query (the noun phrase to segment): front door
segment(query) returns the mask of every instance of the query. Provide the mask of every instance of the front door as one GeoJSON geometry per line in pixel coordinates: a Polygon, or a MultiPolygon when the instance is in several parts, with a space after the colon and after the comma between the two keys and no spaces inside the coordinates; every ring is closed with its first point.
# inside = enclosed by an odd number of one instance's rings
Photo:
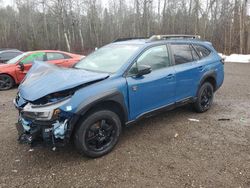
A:
{"type": "Polygon", "coordinates": [[[174,102],[175,98],[175,87],[176,82],[174,69],[171,65],[171,63],[166,45],[159,46],[154,46],[147,50],[139,57],[130,70],[128,75],[127,80],[129,99],[129,103],[130,119],[132,120],[145,113],[165,106],[170,104],[174,102]],[[136,75],[138,65],[146,65],[151,66],[152,72],[146,75],[138,77],[136,75]]]}
{"type": "Polygon", "coordinates": [[[35,61],[44,61],[45,59],[45,53],[43,52],[36,52],[34,53],[33,53],[27,56],[18,63],[21,64],[22,64],[24,68],[25,69],[21,70],[19,65],[17,63],[16,67],[16,71],[17,77],[20,83],[22,81],[32,66],[32,63],[35,61]]]}

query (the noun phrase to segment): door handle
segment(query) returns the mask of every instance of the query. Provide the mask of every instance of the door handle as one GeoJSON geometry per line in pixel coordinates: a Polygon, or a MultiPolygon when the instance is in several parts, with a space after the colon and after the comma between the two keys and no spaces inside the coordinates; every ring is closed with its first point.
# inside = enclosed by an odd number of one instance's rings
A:
{"type": "Polygon", "coordinates": [[[174,74],[170,74],[165,78],[169,80],[174,78],[174,74]]]}
{"type": "Polygon", "coordinates": [[[138,86],[136,85],[135,85],[131,87],[132,91],[136,92],[138,90],[138,86]]]}

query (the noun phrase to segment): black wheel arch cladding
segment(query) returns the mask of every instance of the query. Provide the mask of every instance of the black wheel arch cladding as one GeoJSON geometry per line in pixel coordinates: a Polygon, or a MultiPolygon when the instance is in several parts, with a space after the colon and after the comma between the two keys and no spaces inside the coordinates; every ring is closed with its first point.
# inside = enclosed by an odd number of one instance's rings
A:
{"type": "Polygon", "coordinates": [[[217,80],[216,82],[217,75],[215,71],[213,70],[206,72],[201,79],[199,85],[197,92],[198,92],[200,87],[206,82],[208,82],[212,84],[214,91],[218,90],[217,89],[217,80]]]}
{"type": "Polygon", "coordinates": [[[117,113],[118,112],[117,116],[118,115],[121,119],[121,123],[122,121],[124,123],[128,121],[128,111],[125,103],[124,98],[122,93],[116,90],[111,90],[109,91],[93,97],[88,100],[81,103],[76,111],[74,118],[74,121],[71,122],[70,131],[69,135],[72,135],[77,124],[79,120],[91,111],[97,107],[99,107],[103,104],[103,109],[107,108],[117,113]],[[112,110],[108,104],[116,104],[112,106],[112,110]]]}

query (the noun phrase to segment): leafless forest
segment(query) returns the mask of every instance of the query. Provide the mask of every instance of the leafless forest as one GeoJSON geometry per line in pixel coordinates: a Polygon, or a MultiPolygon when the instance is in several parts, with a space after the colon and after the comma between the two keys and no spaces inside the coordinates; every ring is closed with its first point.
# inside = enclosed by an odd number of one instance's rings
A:
{"type": "Polygon", "coordinates": [[[246,0],[108,0],[70,0],[16,0],[13,6],[3,7],[0,0],[0,47],[11,47],[23,50],[48,49],[57,49],[75,52],[87,52],[92,49],[108,43],[117,38],[124,37],[146,37],[155,34],[198,34],[203,38],[212,42],[217,50],[225,54],[234,53],[250,53],[250,17],[246,17],[246,0]]]}

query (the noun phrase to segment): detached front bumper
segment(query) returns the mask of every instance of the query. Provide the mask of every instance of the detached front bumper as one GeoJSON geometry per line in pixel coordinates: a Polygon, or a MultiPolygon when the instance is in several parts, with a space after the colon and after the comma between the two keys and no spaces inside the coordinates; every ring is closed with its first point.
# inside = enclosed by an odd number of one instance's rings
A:
{"type": "Polygon", "coordinates": [[[19,139],[18,137],[19,142],[25,144],[29,144],[32,146],[42,145],[55,147],[60,145],[61,146],[68,142],[65,138],[67,124],[60,124],[58,120],[53,122],[38,122],[34,120],[30,120],[24,119],[20,114],[18,122],[16,123],[16,127],[18,131],[18,133],[19,139]],[[59,133],[57,132],[61,131],[61,135],[54,133],[59,133]]]}

